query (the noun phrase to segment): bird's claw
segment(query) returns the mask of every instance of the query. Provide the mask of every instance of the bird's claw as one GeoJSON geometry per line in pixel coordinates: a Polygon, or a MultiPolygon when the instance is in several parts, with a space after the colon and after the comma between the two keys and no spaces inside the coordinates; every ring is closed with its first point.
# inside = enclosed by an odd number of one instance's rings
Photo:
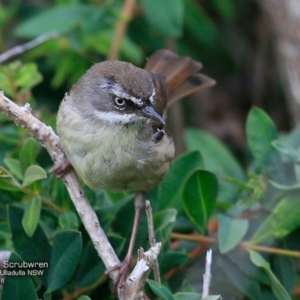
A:
{"type": "Polygon", "coordinates": [[[58,164],[52,167],[49,172],[51,173],[55,173],[59,179],[60,178],[61,178],[69,172],[72,168],[70,161],[66,158],[58,164]]]}
{"type": "Polygon", "coordinates": [[[105,274],[108,274],[114,271],[118,271],[118,274],[116,279],[114,280],[113,293],[116,293],[117,289],[118,288],[123,286],[127,277],[131,261],[131,258],[129,257],[125,257],[125,259],[121,262],[117,264],[111,268],[107,270],[106,270],[105,274]]]}

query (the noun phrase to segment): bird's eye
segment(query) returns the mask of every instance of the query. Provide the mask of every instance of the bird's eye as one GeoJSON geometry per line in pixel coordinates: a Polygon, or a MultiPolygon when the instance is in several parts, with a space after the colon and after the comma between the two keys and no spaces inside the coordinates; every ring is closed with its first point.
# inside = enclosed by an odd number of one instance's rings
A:
{"type": "Polygon", "coordinates": [[[116,97],[114,100],[115,105],[116,105],[120,108],[125,107],[126,103],[126,99],[116,97]]]}

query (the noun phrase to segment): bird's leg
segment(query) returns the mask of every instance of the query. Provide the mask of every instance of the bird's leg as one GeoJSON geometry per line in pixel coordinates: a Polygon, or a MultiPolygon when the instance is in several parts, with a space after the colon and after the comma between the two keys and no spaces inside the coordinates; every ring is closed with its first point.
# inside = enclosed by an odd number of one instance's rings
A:
{"type": "Polygon", "coordinates": [[[63,161],[62,161],[58,164],[52,167],[49,172],[52,173],[56,173],[56,174],[58,178],[62,178],[65,175],[73,168],[69,160],[65,157],[63,161]]]}
{"type": "Polygon", "coordinates": [[[135,199],[134,198],[135,212],[134,221],[128,250],[126,255],[123,261],[105,272],[107,274],[113,271],[117,270],[119,271],[118,276],[114,283],[114,289],[123,284],[126,279],[130,265],[137,234],[142,208],[144,207],[145,203],[145,194],[142,192],[136,192],[135,199]]]}

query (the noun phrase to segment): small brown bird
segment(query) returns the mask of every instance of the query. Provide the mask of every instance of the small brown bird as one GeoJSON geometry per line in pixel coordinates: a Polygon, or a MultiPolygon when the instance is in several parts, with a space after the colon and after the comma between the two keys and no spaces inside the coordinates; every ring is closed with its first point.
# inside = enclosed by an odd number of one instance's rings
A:
{"type": "Polygon", "coordinates": [[[202,65],[188,57],[181,57],[168,50],[159,50],[149,58],[144,69],[138,68],[127,62],[115,61],[105,61],[94,65],[85,73],[65,96],[59,108],[57,120],[57,129],[61,144],[71,164],[87,186],[93,189],[98,188],[113,190],[132,190],[136,192],[135,203],[135,218],[128,252],[123,262],[112,269],[119,269],[120,275],[116,283],[117,285],[123,282],[128,271],[131,259],[142,206],[145,200],[145,194],[159,184],[168,170],[174,156],[174,147],[172,139],[165,131],[165,125],[168,107],[177,100],[197,90],[215,85],[215,81],[199,73],[202,65]]]}

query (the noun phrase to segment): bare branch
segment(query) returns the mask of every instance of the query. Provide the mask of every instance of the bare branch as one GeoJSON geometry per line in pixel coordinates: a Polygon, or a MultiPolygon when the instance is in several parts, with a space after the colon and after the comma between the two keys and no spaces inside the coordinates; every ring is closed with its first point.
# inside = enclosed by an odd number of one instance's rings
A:
{"type": "Polygon", "coordinates": [[[154,262],[156,261],[161,248],[161,243],[157,243],[145,253],[143,249],[139,249],[138,261],[135,267],[130,275],[127,279],[124,286],[119,294],[119,299],[124,300],[143,300],[147,299],[143,291],[144,286],[152,267],[154,262]]]}
{"type": "Polygon", "coordinates": [[[41,44],[50,39],[56,38],[60,35],[56,32],[51,32],[44,34],[22,45],[18,45],[1,54],[0,57],[0,63],[1,63],[9,59],[14,56],[21,54],[41,44]]]}
{"type": "Polygon", "coordinates": [[[212,277],[211,272],[212,254],[212,250],[208,250],[206,256],[206,260],[205,273],[203,276],[203,286],[202,299],[203,299],[209,296],[209,290],[211,278],[212,277]]]}

